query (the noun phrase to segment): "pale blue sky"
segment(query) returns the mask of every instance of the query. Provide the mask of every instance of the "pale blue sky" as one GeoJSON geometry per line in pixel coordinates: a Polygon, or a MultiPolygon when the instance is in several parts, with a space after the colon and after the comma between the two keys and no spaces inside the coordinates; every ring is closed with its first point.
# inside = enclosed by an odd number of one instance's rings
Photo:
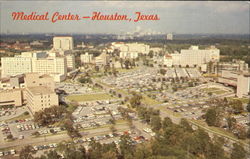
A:
{"type": "Polygon", "coordinates": [[[34,2],[30,1],[1,1],[0,29],[1,33],[6,33],[7,29],[11,33],[43,33],[47,32],[52,33],[117,33],[134,30],[136,26],[140,26],[143,29],[150,29],[155,31],[164,33],[173,32],[181,34],[184,33],[188,34],[197,33],[218,33],[241,34],[249,34],[249,2],[244,1],[240,2],[232,2],[228,1],[224,2],[200,1],[179,1],[174,2],[154,1],[73,1],[38,1],[34,2]],[[147,14],[158,14],[161,20],[157,21],[132,22],[110,21],[93,21],[89,20],[73,21],[67,21],[52,23],[49,21],[13,21],[11,15],[12,12],[22,11],[28,13],[34,11],[41,14],[48,11],[51,17],[53,12],[59,11],[60,13],[65,14],[69,12],[85,16],[91,16],[93,11],[99,11],[108,14],[117,12],[121,14],[127,14],[132,17],[135,17],[134,13],[138,11],[147,14]]]}

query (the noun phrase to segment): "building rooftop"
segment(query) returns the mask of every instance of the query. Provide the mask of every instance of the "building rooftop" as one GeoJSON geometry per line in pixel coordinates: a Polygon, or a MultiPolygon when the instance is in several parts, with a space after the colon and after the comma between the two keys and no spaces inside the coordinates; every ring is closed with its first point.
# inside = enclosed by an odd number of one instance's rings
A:
{"type": "Polygon", "coordinates": [[[55,92],[53,91],[47,87],[43,86],[37,86],[35,87],[29,87],[27,88],[31,93],[35,95],[46,94],[52,94],[55,92]]]}
{"type": "Polygon", "coordinates": [[[52,37],[55,38],[72,38],[72,36],[54,36],[56,37],[52,37]]]}

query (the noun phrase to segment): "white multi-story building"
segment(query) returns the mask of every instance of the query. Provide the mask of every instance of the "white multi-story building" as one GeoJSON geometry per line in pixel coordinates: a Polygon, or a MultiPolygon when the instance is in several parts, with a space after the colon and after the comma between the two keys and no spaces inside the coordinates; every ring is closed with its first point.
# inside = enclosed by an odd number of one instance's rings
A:
{"type": "Polygon", "coordinates": [[[140,43],[128,43],[114,42],[116,43],[112,43],[111,49],[115,50],[116,49],[120,50],[120,58],[137,58],[140,53],[143,54],[148,54],[150,50],[150,49],[149,45],[144,44],[140,43]]]}
{"type": "Polygon", "coordinates": [[[237,81],[237,91],[236,95],[240,98],[249,96],[250,94],[249,95],[250,91],[250,74],[246,75],[242,74],[238,76],[237,81]]]}
{"type": "Polygon", "coordinates": [[[235,71],[226,70],[222,70],[222,72],[219,78],[218,77],[218,82],[221,83],[235,87],[237,87],[236,92],[237,97],[241,98],[244,97],[249,97],[250,89],[250,76],[249,72],[235,71]]]}
{"type": "Polygon", "coordinates": [[[75,70],[76,66],[75,65],[75,56],[71,54],[65,56],[66,58],[67,68],[70,70],[75,70]]]}
{"type": "Polygon", "coordinates": [[[72,50],[74,49],[73,38],[68,36],[64,36],[66,37],[54,37],[53,40],[53,48],[50,52],[50,54],[56,53],[55,54],[54,56],[61,56],[66,57],[67,69],[69,71],[75,70],[75,57],[72,50]]]}
{"type": "Polygon", "coordinates": [[[18,56],[14,57],[3,57],[1,58],[2,68],[2,77],[4,77],[14,75],[25,73],[32,72],[32,60],[33,59],[24,57],[18,56]]]}
{"type": "Polygon", "coordinates": [[[205,63],[207,63],[211,61],[214,62],[218,62],[220,57],[220,50],[212,46],[209,48],[202,50],[200,50],[198,46],[192,46],[188,49],[182,49],[181,52],[181,65],[184,66],[200,66],[205,63]]]}
{"type": "Polygon", "coordinates": [[[76,66],[75,65],[75,57],[73,53],[72,54],[72,50],[57,50],[53,49],[49,51],[48,54],[49,56],[54,57],[65,57],[66,59],[67,70],[70,71],[75,70],[76,66]]]}
{"type": "Polygon", "coordinates": [[[82,54],[80,55],[81,63],[87,64],[85,63],[92,63],[93,61],[93,55],[86,52],[85,54],[82,54]]]}
{"type": "Polygon", "coordinates": [[[55,84],[52,77],[47,75],[40,75],[36,73],[28,73],[27,75],[26,73],[24,78],[26,90],[25,93],[25,97],[27,101],[27,105],[33,114],[38,111],[43,110],[46,108],[48,108],[55,105],[57,106],[59,103],[58,96],[55,92],[55,84]]]}
{"type": "Polygon", "coordinates": [[[164,63],[163,64],[168,67],[172,67],[173,65],[173,60],[171,55],[168,54],[164,56],[164,63]]]}
{"type": "Polygon", "coordinates": [[[139,54],[137,53],[139,52],[133,52],[121,51],[120,54],[120,58],[126,58],[133,59],[137,58],[139,54]]]}
{"type": "Polygon", "coordinates": [[[167,34],[167,40],[173,40],[173,35],[174,34],[171,33],[167,34]]]}
{"type": "Polygon", "coordinates": [[[68,36],[65,36],[61,37],[54,37],[53,40],[53,48],[56,50],[73,50],[74,45],[73,42],[73,38],[68,36]]]}
{"type": "Polygon", "coordinates": [[[4,106],[8,105],[19,106],[26,105],[26,103],[29,109],[30,109],[32,113],[39,111],[54,105],[58,105],[58,97],[56,93],[55,92],[55,85],[53,77],[52,77],[48,75],[43,75],[36,73],[28,73],[14,77],[8,78],[10,79],[6,81],[2,81],[2,85],[4,90],[3,91],[1,87],[0,94],[0,106],[4,106]],[[5,88],[8,87],[7,89],[5,88]]]}
{"type": "MultiPolygon", "coordinates": [[[[198,46],[192,46],[188,49],[182,49],[180,53],[169,54],[172,58],[172,61],[173,65],[179,65],[183,67],[187,67],[187,66],[191,67],[195,67],[197,66],[201,67],[202,65],[207,63],[211,61],[214,62],[218,62],[220,58],[220,50],[212,46],[209,48],[202,50],[199,49],[198,46]]],[[[171,59],[167,59],[168,61],[171,59]]]]}
{"type": "Polygon", "coordinates": [[[37,86],[35,87],[28,87],[26,91],[27,103],[28,108],[30,109],[33,114],[38,111],[43,110],[52,106],[58,106],[59,101],[58,99],[58,95],[52,90],[46,87],[42,86],[37,86]]]}
{"type": "Polygon", "coordinates": [[[110,55],[106,55],[108,54],[104,52],[99,55],[100,56],[95,57],[95,65],[98,66],[104,66],[109,64],[110,57],[108,56],[110,55]]]}
{"type": "Polygon", "coordinates": [[[45,74],[53,74],[53,76],[56,74],[67,77],[66,76],[67,72],[67,62],[65,57],[56,57],[50,56],[45,52],[25,52],[21,54],[21,55],[13,57],[3,57],[1,58],[2,66],[2,77],[14,76],[20,74],[28,73],[33,72],[45,74]]]}

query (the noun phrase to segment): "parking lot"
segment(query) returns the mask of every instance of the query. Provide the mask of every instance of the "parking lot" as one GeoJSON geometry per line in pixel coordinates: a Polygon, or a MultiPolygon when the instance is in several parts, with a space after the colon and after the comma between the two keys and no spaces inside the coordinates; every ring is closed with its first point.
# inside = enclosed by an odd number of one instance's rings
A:
{"type": "Polygon", "coordinates": [[[79,94],[93,93],[100,92],[100,90],[98,90],[92,87],[83,85],[81,84],[71,83],[64,82],[60,83],[56,83],[56,88],[59,90],[61,90],[66,91],[64,92],[70,95],[79,94]]]}
{"type": "MultiPolygon", "coordinates": [[[[84,146],[87,151],[89,148],[89,143],[92,141],[97,141],[101,143],[102,144],[106,144],[114,142],[117,146],[119,144],[121,135],[129,135],[131,138],[133,144],[137,144],[142,143],[150,139],[142,135],[138,134],[138,132],[134,131],[126,130],[124,131],[119,131],[115,133],[101,133],[97,135],[88,135],[87,137],[83,137],[78,139],[73,140],[74,145],[75,144],[84,146]]],[[[58,145],[60,143],[49,143],[51,144],[35,145],[33,147],[36,152],[35,157],[37,157],[41,156],[44,152],[49,150],[51,149],[55,149],[58,145]]],[[[66,144],[72,144],[70,142],[66,144]]]]}
{"type": "Polygon", "coordinates": [[[176,113],[180,114],[186,118],[191,119],[200,119],[200,117],[206,112],[202,110],[209,108],[212,105],[207,103],[213,98],[221,97],[221,96],[229,94],[233,92],[231,89],[219,84],[212,83],[208,83],[206,84],[202,84],[195,87],[191,87],[178,91],[167,96],[168,100],[168,101],[164,107],[176,113]],[[215,93],[209,94],[206,89],[213,90],[214,90],[222,92],[223,93],[215,93]]]}
{"type": "Polygon", "coordinates": [[[24,112],[28,112],[28,109],[25,107],[12,107],[10,108],[0,108],[0,121],[4,121],[14,119],[19,116],[21,116],[24,112]]]}
{"type": "Polygon", "coordinates": [[[93,102],[86,102],[82,105],[79,106],[72,114],[75,118],[74,122],[81,125],[81,128],[85,128],[92,127],[97,125],[99,126],[107,124],[110,124],[110,120],[118,120],[123,118],[118,110],[118,107],[122,105],[119,104],[119,102],[115,102],[111,103],[108,101],[95,101],[93,102]]]}

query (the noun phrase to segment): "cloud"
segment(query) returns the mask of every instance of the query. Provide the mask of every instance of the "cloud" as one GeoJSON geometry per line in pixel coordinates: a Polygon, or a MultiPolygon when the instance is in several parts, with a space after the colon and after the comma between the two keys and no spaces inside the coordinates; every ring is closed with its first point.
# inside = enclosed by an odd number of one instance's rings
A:
{"type": "Polygon", "coordinates": [[[239,12],[239,11],[242,12],[246,11],[250,12],[249,11],[250,4],[249,3],[244,1],[237,2],[233,1],[235,2],[216,2],[208,1],[205,5],[211,9],[213,9],[218,12],[222,13],[226,13],[239,12]]]}

